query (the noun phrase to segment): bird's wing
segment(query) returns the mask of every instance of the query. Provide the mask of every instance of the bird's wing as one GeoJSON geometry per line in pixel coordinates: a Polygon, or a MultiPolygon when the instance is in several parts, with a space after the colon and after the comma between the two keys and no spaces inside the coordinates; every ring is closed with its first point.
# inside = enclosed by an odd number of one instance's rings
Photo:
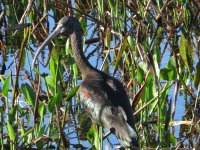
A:
{"type": "Polygon", "coordinates": [[[117,101],[116,101],[111,102],[113,103],[117,106],[121,106],[123,110],[124,110],[126,114],[128,119],[127,120],[128,123],[133,129],[134,127],[133,110],[131,106],[129,98],[125,90],[125,89],[120,81],[114,78],[110,77],[106,80],[107,83],[115,92],[118,98],[117,101]]]}
{"type": "MultiPolygon", "coordinates": [[[[104,106],[108,106],[113,109],[114,109],[118,107],[117,101],[119,101],[119,99],[123,99],[123,97],[119,97],[121,96],[109,86],[105,81],[105,80],[100,78],[99,80],[98,78],[92,79],[93,78],[84,80],[80,86],[79,92],[81,97],[81,100],[86,111],[90,116],[93,120],[95,120],[98,124],[102,124],[101,122],[102,108],[106,107],[104,106]]],[[[126,118],[126,114],[123,115],[125,115],[124,117],[126,118]]]]}

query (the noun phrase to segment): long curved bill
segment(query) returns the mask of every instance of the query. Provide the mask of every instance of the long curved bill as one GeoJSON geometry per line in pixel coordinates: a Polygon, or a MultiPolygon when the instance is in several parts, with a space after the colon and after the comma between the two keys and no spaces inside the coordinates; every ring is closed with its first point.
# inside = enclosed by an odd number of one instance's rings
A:
{"type": "Polygon", "coordinates": [[[33,69],[34,67],[34,65],[38,56],[42,49],[43,51],[44,47],[50,43],[52,39],[58,35],[62,29],[62,25],[58,25],[56,28],[47,38],[42,44],[36,51],[35,57],[34,57],[31,68],[33,69]]]}

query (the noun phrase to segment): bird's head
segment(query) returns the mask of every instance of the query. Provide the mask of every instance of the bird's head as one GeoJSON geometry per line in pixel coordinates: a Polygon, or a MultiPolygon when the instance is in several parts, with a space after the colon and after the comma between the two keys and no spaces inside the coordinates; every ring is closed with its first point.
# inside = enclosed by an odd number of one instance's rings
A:
{"type": "Polygon", "coordinates": [[[78,20],[75,18],[71,16],[67,17],[67,16],[60,19],[60,20],[57,25],[57,26],[53,31],[42,44],[36,51],[36,53],[34,59],[32,63],[32,67],[33,69],[36,60],[39,54],[44,48],[44,47],[50,43],[52,39],[60,34],[64,34],[68,37],[75,31],[77,30],[81,30],[81,26],[78,20]]]}
{"type": "Polygon", "coordinates": [[[75,30],[80,29],[81,29],[81,26],[78,20],[75,18],[71,16],[67,17],[68,16],[64,17],[61,19],[60,20],[58,23],[58,24],[55,30],[53,31],[57,30],[55,31],[61,33],[59,34],[64,34],[68,36],[74,32],[75,30]]]}

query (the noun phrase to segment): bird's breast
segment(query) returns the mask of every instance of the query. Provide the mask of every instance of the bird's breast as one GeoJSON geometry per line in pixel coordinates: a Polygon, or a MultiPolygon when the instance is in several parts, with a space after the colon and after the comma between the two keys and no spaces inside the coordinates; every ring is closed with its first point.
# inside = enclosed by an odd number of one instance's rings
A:
{"type": "Polygon", "coordinates": [[[80,99],[83,106],[85,110],[88,114],[96,123],[101,124],[99,120],[100,120],[99,118],[100,114],[99,116],[100,112],[100,108],[97,103],[96,104],[92,97],[90,93],[86,91],[79,91],[80,95],[80,99]]]}

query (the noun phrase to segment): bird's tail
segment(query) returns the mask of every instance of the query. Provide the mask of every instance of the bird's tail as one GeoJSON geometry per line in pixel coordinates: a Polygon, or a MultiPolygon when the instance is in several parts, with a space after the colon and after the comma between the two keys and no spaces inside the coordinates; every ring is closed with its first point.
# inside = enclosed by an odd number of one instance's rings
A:
{"type": "Polygon", "coordinates": [[[135,130],[127,123],[127,117],[124,111],[121,107],[116,107],[118,108],[112,109],[107,108],[106,113],[108,115],[104,115],[104,118],[102,118],[103,123],[104,127],[106,127],[108,129],[117,136],[121,143],[124,147],[137,148],[139,147],[138,143],[137,134],[135,130]]]}
{"type": "Polygon", "coordinates": [[[136,131],[127,123],[126,124],[126,125],[128,129],[128,131],[127,131],[129,134],[129,138],[121,138],[123,139],[119,138],[119,139],[122,145],[126,146],[124,147],[136,148],[134,149],[139,148],[138,140],[136,131]]]}

